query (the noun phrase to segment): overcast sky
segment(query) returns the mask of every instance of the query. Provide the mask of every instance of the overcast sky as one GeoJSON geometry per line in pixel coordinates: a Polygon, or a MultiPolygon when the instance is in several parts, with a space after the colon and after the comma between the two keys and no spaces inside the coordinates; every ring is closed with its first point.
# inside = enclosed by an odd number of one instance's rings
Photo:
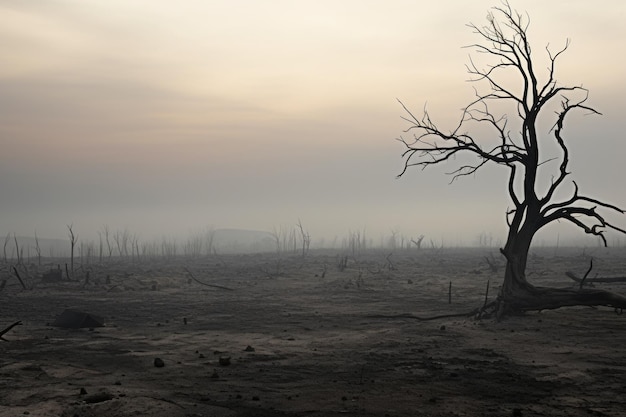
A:
{"type": "MultiPolygon", "coordinates": [[[[450,243],[473,243],[481,231],[503,236],[505,211],[509,203],[505,191],[506,170],[495,167],[448,186],[447,168],[410,172],[400,179],[402,146],[396,139],[406,126],[397,98],[419,112],[426,103],[438,124],[451,127],[474,92],[464,68],[471,50],[461,48],[479,40],[465,24],[484,25],[488,11],[498,1],[344,0],[182,0],[84,0],[0,1],[0,233],[47,237],[65,237],[70,223],[81,237],[92,238],[105,223],[113,230],[125,228],[145,239],[186,234],[206,227],[269,230],[292,226],[300,219],[314,239],[345,236],[350,230],[363,230],[375,240],[395,229],[408,236],[423,235],[450,243]]],[[[546,44],[558,49],[569,37],[572,44],[556,69],[560,84],[582,85],[590,90],[590,103],[604,115],[573,118],[566,133],[572,154],[571,174],[586,194],[626,207],[623,166],[626,147],[624,124],[626,60],[622,58],[626,27],[626,1],[593,2],[586,0],[518,0],[512,6],[531,15],[530,35],[536,57],[543,60],[546,44]]]]}

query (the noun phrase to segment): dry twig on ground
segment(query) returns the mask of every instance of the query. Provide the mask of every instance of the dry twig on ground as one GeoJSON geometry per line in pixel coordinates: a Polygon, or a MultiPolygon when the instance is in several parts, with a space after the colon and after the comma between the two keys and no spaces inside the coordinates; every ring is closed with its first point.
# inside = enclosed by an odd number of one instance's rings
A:
{"type": "Polygon", "coordinates": [[[184,268],[185,270],[189,275],[191,279],[202,285],[214,288],[216,288],[230,291],[234,291],[234,289],[228,287],[212,284],[208,284],[198,280],[188,268],[184,268]]]}
{"type": "Polygon", "coordinates": [[[4,329],[5,330],[0,331],[0,339],[7,341],[3,338],[4,334],[5,334],[9,331],[14,327],[18,325],[22,325],[22,323],[21,321],[17,321],[15,322],[4,329]]]}

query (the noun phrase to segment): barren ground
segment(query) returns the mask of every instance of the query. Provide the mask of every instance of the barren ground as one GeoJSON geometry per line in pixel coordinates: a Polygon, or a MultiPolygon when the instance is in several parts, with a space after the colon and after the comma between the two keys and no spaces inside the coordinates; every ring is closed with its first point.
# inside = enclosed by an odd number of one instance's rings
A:
{"type": "MultiPolygon", "coordinates": [[[[483,258],[495,249],[423,249],[419,252],[397,251],[387,261],[388,252],[348,253],[347,268],[340,270],[341,252],[313,252],[304,258],[294,254],[222,255],[191,259],[92,262],[76,272],[77,282],[43,283],[39,277],[53,265],[31,265],[22,273],[31,289],[23,290],[5,264],[0,280],[9,279],[0,294],[0,329],[19,319],[24,323],[8,332],[0,343],[0,416],[265,416],[626,416],[626,331],[626,318],[607,308],[570,308],[526,314],[501,321],[456,318],[426,321],[388,316],[406,313],[425,316],[469,311],[483,304],[487,281],[491,282],[490,296],[496,295],[502,272],[491,272],[483,258]],[[65,308],[80,309],[104,317],[107,326],[93,329],[67,329],[49,326],[65,308]],[[204,283],[229,287],[232,291],[204,286],[190,279],[185,267],[204,283]],[[452,304],[448,304],[448,283],[452,282],[452,304]],[[157,369],[153,359],[161,358],[166,366],[157,369]],[[84,284],[84,270],[91,270],[89,282],[84,284]],[[219,363],[229,358],[229,365],[219,363]]],[[[593,255],[595,276],[625,276],[626,256],[625,249],[563,249],[534,249],[528,277],[539,285],[570,286],[574,283],[563,274],[569,270],[583,276],[593,255]]],[[[625,294],[624,283],[602,286],[625,294]]]]}

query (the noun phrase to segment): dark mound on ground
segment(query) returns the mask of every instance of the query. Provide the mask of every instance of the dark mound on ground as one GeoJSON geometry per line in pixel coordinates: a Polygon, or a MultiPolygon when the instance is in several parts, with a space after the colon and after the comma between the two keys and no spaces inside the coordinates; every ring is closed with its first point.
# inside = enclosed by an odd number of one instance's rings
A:
{"type": "Polygon", "coordinates": [[[101,317],[85,312],[78,310],[67,309],[53,322],[52,326],[66,328],[87,328],[104,327],[104,321],[101,317]]]}

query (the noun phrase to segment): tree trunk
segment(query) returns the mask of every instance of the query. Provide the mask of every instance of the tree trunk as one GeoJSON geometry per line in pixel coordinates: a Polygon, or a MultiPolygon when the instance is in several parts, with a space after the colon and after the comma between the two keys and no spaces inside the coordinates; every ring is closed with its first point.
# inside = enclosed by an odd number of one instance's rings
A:
{"type": "Polygon", "coordinates": [[[535,232],[524,226],[519,233],[510,233],[507,244],[501,251],[507,260],[504,281],[497,301],[498,307],[497,314],[498,318],[508,314],[513,314],[533,310],[554,309],[569,306],[608,306],[620,309],[626,308],[626,297],[607,291],[599,289],[559,288],[538,287],[531,284],[527,281],[525,273],[530,245],[535,232]]]}

